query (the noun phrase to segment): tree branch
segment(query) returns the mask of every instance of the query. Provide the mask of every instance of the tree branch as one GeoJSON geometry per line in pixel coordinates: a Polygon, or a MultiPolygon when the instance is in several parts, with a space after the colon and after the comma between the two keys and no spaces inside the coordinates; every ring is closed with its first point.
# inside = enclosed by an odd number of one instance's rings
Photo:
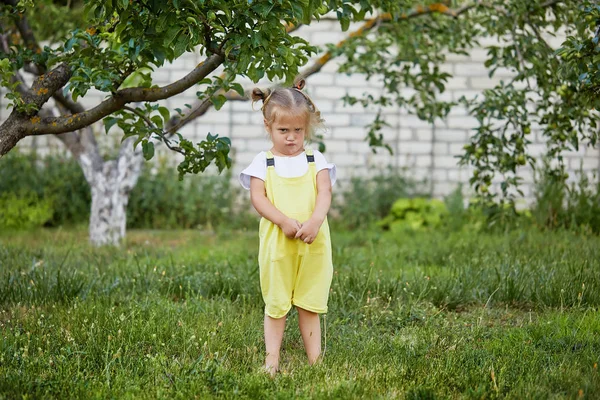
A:
{"type": "Polygon", "coordinates": [[[57,134],[80,129],[91,124],[116,111],[121,110],[126,103],[145,101],[151,102],[165,99],[181,93],[195,84],[217,68],[225,59],[219,55],[213,55],[208,58],[183,78],[166,86],[158,88],[130,88],[119,90],[115,94],[92,109],[76,114],[54,118],[46,118],[39,120],[30,120],[25,123],[24,128],[27,134],[34,135],[57,134]]]}

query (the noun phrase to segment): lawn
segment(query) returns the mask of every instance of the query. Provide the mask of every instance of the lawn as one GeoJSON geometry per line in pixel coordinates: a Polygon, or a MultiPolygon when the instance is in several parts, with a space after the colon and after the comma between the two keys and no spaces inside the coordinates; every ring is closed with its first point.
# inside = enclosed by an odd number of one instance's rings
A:
{"type": "Polygon", "coordinates": [[[600,398],[600,238],[569,233],[528,231],[497,234],[474,232],[427,232],[396,234],[367,231],[333,232],[335,271],[327,318],[324,362],[307,367],[295,312],[289,315],[282,352],[282,370],[274,380],[259,371],[263,361],[262,317],[263,311],[258,282],[256,233],[226,232],[212,235],[194,231],[130,231],[123,249],[93,249],[86,245],[86,231],[74,229],[0,234],[0,398],[204,398],[211,397],[280,398],[395,398],[418,399],[457,398],[600,398]]]}

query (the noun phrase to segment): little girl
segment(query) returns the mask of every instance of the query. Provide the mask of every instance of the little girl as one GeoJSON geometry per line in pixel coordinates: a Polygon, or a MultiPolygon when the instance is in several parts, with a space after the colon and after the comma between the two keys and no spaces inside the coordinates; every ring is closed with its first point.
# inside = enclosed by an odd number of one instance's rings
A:
{"type": "Polygon", "coordinates": [[[243,187],[250,190],[252,204],[261,216],[259,231],[260,246],[259,251],[260,284],[265,307],[264,325],[266,350],[265,368],[273,376],[278,370],[280,349],[285,326],[286,316],[293,304],[298,311],[299,325],[309,363],[316,362],[321,352],[321,332],[319,314],[327,312],[327,302],[333,272],[330,236],[327,215],[331,201],[332,186],[336,179],[336,166],[328,163],[320,152],[304,147],[315,127],[322,122],[319,112],[309,97],[302,92],[304,85],[303,79],[294,88],[277,88],[271,91],[253,90],[252,97],[253,101],[261,100],[265,126],[273,145],[269,151],[259,153],[250,165],[240,173],[240,181],[243,187]]]}

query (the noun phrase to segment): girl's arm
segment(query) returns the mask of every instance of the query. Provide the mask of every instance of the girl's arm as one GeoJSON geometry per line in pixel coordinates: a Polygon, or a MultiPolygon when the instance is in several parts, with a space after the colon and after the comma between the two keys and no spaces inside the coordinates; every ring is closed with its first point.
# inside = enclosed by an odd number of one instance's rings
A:
{"type": "Polygon", "coordinates": [[[255,177],[251,177],[250,186],[251,203],[260,215],[280,227],[286,236],[290,238],[293,238],[301,227],[299,221],[289,218],[275,207],[267,197],[265,188],[264,181],[255,177]]]}
{"type": "Polygon", "coordinates": [[[328,169],[324,169],[319,171],[316,178],[317,188],[317,196],[314,210],[309,220],[303,223],[301,229],[296,233],[295,237],[300,239],[309,244],[315,240],[320,228],[326,217],[331,204],[332,192],[332,187],[328,169]]]}

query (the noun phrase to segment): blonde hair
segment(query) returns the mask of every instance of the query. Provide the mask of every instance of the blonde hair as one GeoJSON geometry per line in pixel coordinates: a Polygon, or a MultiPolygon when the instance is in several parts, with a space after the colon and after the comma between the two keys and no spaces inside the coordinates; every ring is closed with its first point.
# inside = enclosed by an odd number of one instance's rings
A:
{"type": "Polygon", "coordinates": [[[304,79],[302,79],[296,84],[290,88],[277,87],[273,89],[269,89],[263,90],[259,88],[254,88],[251,95],[253,104],[257,101],[262,100],[263,104],[261,108],[264,117],[268,124],[272,124],[281,112],[285,113],[304,114],[307,116],[309,128],[306,135],[306,139],[310,140],[316,129],[323,127],[323,120],[319,111],[309,96],[302,91],[305,85],[304,79]]]}

